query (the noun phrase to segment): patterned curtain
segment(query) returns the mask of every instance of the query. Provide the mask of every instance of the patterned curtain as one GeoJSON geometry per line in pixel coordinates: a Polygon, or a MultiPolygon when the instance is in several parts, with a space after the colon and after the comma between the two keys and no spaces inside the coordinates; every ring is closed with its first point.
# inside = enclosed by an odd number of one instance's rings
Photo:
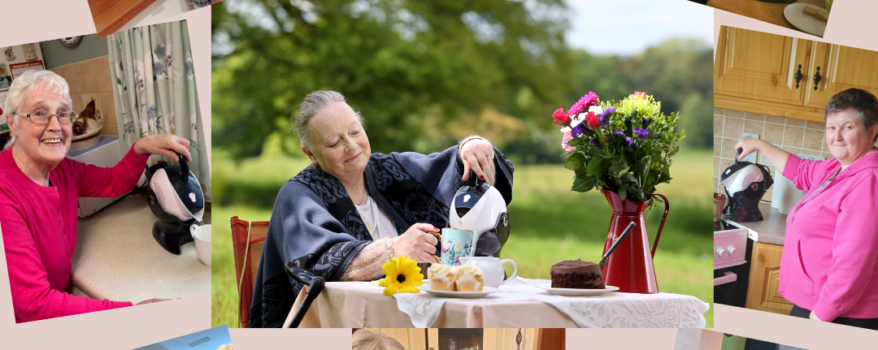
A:
{"type": "Polygon", "coordinates": [[[181,21],[139,27],[120,31],[107,37],[112,78],[115,83],[114,95],[120,144],[124,153],[139,139],[147,135],[170,133],[188,139],[191,144],[190,151],[192,158],[190,169],[207,189],[206,196],[210,196],[210,174],[204,133],[196,89],[187,23],[181,21]]]}

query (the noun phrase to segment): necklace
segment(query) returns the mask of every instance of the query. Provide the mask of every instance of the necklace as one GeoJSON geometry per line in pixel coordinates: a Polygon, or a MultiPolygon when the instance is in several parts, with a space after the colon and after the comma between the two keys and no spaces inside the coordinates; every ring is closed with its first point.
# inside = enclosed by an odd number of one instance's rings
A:
{"type": "Polygon", "coordinates": [[[379,234],[378,231],[377,208],[371,196],[367,195],[367,202],[362,206],[358,206],[358,210],[361,217],[374,241],[379,234]],[[372,215],[372,223],[369,222],[363,214],[359,207],[363,207],[362,209],[368,208],[372,215]]]}

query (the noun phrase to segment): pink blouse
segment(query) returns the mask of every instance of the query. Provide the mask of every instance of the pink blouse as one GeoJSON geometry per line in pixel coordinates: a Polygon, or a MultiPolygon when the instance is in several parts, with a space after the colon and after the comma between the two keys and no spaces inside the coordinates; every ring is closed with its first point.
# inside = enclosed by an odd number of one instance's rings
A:
{"type": "Polygon", "coordinates": [[[113,197],[126,194],[133,189],[144,170],[149,156],[138,155],[132,148],[114,168],[100,168],[64,158],[50,174],[51,187],[41,187],[24,174],[15,163],[10,149],[0,151],[0,233],[2,233],[16,323],[78,314],[101,310],[131,306],[131,302],[119,302],[75,296],[69,293],[72,289],[72,259],[77,240],[78,206],[78,197],[113,197]]]}

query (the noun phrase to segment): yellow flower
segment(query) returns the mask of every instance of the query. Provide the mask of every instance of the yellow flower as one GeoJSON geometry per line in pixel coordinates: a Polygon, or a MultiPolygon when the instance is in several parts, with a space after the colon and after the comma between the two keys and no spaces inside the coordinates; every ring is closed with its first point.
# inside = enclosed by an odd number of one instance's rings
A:
{"type": "Polygon", "coordinates": [[[421,291],[414,287],[423,285],[424,276],[420,272],[420,268],[414,260],[403,257],[395,257],[381,265],[386,277],[378,285],[385,287],[383,295],[389,296],[398,292],[403,293],[418,293],[421,291]]]}

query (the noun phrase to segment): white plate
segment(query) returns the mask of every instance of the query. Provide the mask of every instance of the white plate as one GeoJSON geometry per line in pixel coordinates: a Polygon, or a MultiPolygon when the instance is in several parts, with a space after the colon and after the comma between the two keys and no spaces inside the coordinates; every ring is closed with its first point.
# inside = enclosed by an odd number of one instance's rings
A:
{"type": "Polygon", "coordinates": [[[470,292],[448,291],[438,291],[430,290],[428,286],[423,286],[415,287],[418,289],[425,292],[438,297],[451,298],[461,298],[472,299],[483,298],[492,293],[503,292],[499,288],[487,287],[483,287],[483,291],[477,292],[470,292]]]}
{"type": "Polygon", "coordinates": [[[605,286],[605,289],[586,289],[564,288],[555,288],[540,286],[536,286],[543,289],[554,295],[571,296],[594,296],[601,295],[606,293],[618,291],[620,287],[610,286],[605,286]]]}
{"type": "Polygon", "coordinates": [[[795,27],[802,31],[819,37],[823,37],[826,28],[827,22],[822,21],[804,14],[803,12],[806,7],[812,7],[810,8],[826,10],[820,7],[808,4],[800,3],[793,3],[784,8],[784,18],[795,27]]]}

